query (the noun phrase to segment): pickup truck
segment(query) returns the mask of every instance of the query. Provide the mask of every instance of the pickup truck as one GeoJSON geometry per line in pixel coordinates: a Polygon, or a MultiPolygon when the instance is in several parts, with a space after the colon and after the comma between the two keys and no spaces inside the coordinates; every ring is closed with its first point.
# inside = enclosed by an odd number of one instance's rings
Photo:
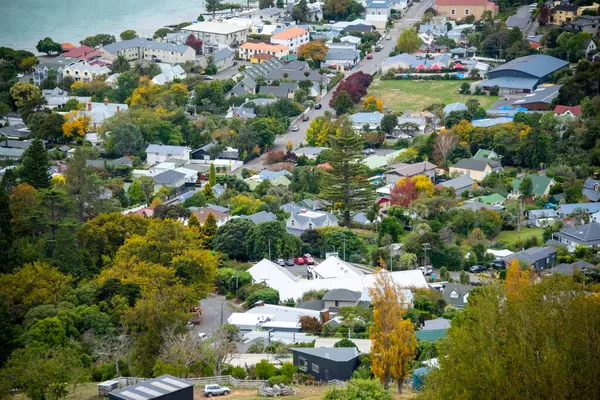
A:
{"type": "Polygon", "coordinates": [[[223,387],[219,385],[205,385],[203,393],[205,397],[209,397],[225,395],[226,396],[230,394],[231,392],[230,388],[226,387],[223,387]]]}

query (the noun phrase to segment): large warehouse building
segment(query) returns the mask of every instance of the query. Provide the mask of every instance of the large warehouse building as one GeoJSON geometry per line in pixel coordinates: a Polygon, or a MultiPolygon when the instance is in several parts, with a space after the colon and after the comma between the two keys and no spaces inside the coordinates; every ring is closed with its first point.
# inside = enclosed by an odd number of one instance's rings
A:
{"type": "Polygon", "coordinates": [[[532,93],[540,84],[551,81],[554,73],[569,66],[568,62],[554,57],[543,55],[531,55],[519,58],[508,62],[488,72],[487,79],[477,84],[487,90],[495,86],[499,86],[501,94],[522,93],[532,93]]]}

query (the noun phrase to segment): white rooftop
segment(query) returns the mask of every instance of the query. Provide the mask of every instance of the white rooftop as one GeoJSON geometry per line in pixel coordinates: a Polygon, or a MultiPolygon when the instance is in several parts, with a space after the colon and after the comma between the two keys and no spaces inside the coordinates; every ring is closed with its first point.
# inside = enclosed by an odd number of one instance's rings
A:
{"type": "Polygon", "coordinates": [[[183,28],[181,30],[188,31],[203,32],[221,34],[230,34],[238,32],[249,28],[245,26],[241,26],[236,24],[232,24],[215,22],[203,21],[205,22],[197,22],[183,28]]]}

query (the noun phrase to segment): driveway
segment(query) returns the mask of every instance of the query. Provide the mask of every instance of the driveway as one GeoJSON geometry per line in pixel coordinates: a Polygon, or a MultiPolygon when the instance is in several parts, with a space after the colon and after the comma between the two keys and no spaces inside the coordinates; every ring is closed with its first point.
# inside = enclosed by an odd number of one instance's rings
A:
{"type": "Polygon", "coordinates": [[[222,323],[226,323],[229,316],[236,310],[240,310],[242,308],[226,300],[225,296],[209,294],[206,299],[201,300],[200,304],[203,311],[202,314],[202,323],[194,327],[195,331],[209,334],[215,331],[222,323]]]}

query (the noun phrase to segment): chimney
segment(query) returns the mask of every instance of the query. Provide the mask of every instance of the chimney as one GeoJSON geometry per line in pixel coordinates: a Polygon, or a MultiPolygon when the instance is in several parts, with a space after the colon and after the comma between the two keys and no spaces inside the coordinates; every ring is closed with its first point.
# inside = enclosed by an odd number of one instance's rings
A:
{"type": "Polygon", "coordinates": [[[108,104],[108,100],[106,96],[104,99],[104,105],[107,105],[108,104]]]}
{"type": "Polygon", "coordinates": [[[90,100],[87,104],[87,111],[90,112],[92,111],[92,104],[90,100]]]}
{"type": "Polygon", "coordinates": [[[116,107],[116,111],[117,113],[120,112],[120,107],[118,104],[116,107]]]}

